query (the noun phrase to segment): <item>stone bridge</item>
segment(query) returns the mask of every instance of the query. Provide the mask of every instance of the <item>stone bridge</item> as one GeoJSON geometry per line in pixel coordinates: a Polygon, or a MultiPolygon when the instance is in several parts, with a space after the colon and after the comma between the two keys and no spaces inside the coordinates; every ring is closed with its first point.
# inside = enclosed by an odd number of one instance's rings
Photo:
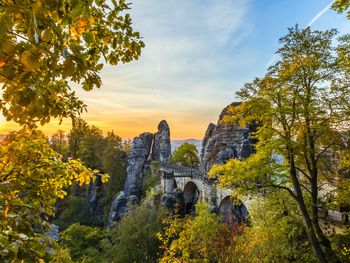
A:
{"type": "Polygon", "coordinates": [[[230,222],[235,219],[239,221],[247,222],[248,214],[249,201],[242,198],[234,202],[231,200],[232,190],[226,190],[216,187],[214,179],[208,179],[207,174],[205,171],[198,169],[193,169],[174,164],[165,163],[161,163],[159,168],[161,175],[161,186],[164,193],[170,195],[177,191],[181,190],[183,194],[185,209],[185,213],[189,213],[194,210],[196,201],[204,201],[210,204],[212,210],[220,213],[224,218],[230,222]]]}

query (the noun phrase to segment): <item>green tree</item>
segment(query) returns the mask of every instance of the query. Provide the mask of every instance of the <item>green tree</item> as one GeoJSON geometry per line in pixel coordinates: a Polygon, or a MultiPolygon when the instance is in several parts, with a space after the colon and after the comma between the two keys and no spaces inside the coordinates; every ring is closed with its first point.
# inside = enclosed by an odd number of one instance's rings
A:
{"type": "Polygon", "coordinates": [[[282,46],[277,52],[280,56],[280,61],[270,68],[264,78],[245,85],[238,95],[244,103],[231,109],[231,116],[226,116],[226,121],[239,121],[243,126],[253,121],[260,123],[257,132],[252,135],[258,140],[256,147],[256,153],[241,161],[232,159],[222,166],[215,165],[210,172],[210,176],[219,176],[220,184],[224,187],[234,187],[236,193],[246,194],[260,192],[270,188],[280,189],[288,192],[290,196],[297,204],[310,242],[320,262],[334,262],[336,258],[329,240],[323,232],[320,226],[319,209],[325,208],[325,197],[320,195],[320,191],[329,192],[329,188],[335,188],[339,187],[334,179],[340,176],[338,172],[331,168],[335,160],[331,154],[337,154],[340,146],[340,132],[344,123],[348,123],[349,95],[348,76],[342,69],[334,48],[331,42],[337,31],[311,31],[309,27],[301,31],[297,26],[289,29],[289,33],[280,39],[282,46]]]}
{"type": "Polygon", "coordinates": [[[101,85],[101,80],[98,74],[103,67],[102,59],[111,64],[125,63],[138,58],[144,45],[138,32],[133,31],[131,17],[127,12],[129,5],[123,0],[114,0],[110,2],[103,0],[95,0],[89,1],[77,0],[44,1],[40,0],[31,0],[27,1],[1,1],[0,6],[0,83],[3,88],[0,104],[0,109],[7,120],[12,120],[20,124],[26,124],[33,127],[39,122],[43,124],[49,122],[52,117],[61,119],[65,117],[73,117],[85,110],[85,105],[76,96],[69,86],[69,82],[75,82],[88,91],[101,85]]]}
{"type": "Polygon", "coordinates": [[[69,228],[62,232],[60,242],[61,245],[69,250],[69,253],[72,259],[78,262],[92,262],[107,262],[105,261],[101,261],[100,257],[102,253],[103,249],[103,241],[107,236],[106,231],[95,227],[84,226],[79,224],[72,224],[69,228]]]}
{"type": "Polygon", "coordinates": [[[64,160],[67,160],[68,156],[69,148],[68,139],[67,137],[62,130],[59,130],[51,136],[50,140],[50,144],[53,149],[62,156],[64,160]]]}
{"type": "Polygon", "coordinates": [[[72,121],[72,128],[69,134],[68,133],[69,147],[72,158],[77,159],[78,157],[78,153],[83,140],[86,135],[88,131],[89,127],[85,120],[81,118],[74,118],[72,121]]]}
{"type": "Polygon", "coordinates": [[[236,262],[267,262],[265,263],[274,262],[317,262],[317,258],[314,255],[306,234],[296,203],[291,200],[287,192],[281,191],[271,191],[260,197],[253,199],[249,211],[251,223],[251,227],[244,228],[244,230],[236,239],[236,243],[231,251],[236,256],[236,262]]]}
{"type": "Polygon", "coordinates": [[[186,142],[182,144],[173,152],[170,162],[175,163],[188,167],[193,168],[197,168],[199,164],[198,150],[194,144],[191,144],[186,142]]]}
{"type": "MultiPolygon", "coordinates": [[[[125,176],[125,170],[126,154],[123,150],[123,140],[112,132],[108,132],[106,136],[103,136],[102,132],[97,126],[89,126],[81,117],[74,120],[75,125],[72,128],[69,134],[69,147],[73,153],[72,155],[81,160],[87,167],[98,170],[109,175],[109,181],[102,186],[98,179],[95,184],[83,189],[75,185],[70,190],[71,195],[77,197],[82,203],[85,198],[85,202],[88,194],[91,189],[97,190],[96,195],[98,209],[89,205],[83,207],[87,213],[86,209],[90,210],[90,213],[94,212],[99,218],[102,212],[106,220],[111,203],[120,190],[122,190],[125,176]]],[[[73,222],[92,226],[96,225],[96,221],[90,216],[89,220],[84,220],[83,216],[77,217],[72,221],[69,215],[80,214],[82,213],[80,205],[73,205],[77,202],[68,202],[62,213],[58,216],[58,222],[66,227],[67,222],[73,222]]]]}
{"type": "Polygon", "coordinates": [[[90,221],[94,218],[88,215],[88,208],[87,199],[84,197],[76,196],[72,194],[70,194],[65,201],[63,211],[60,212],[57,219],[53,222],[59,226],[60,231],[64,231],[65,230],[71,225],[77,223],[84,225],[89,225],[87,226],[95,225],[93,224],[95,223],[90,221]]]}
{"type": "MultiPolygon", "coordinates": [[[[65,189],[74,182],[83,185],[95,179],[95,171],[85,167],[80,161],[74,160],[68,160],[68,162],[63,162],[61,156],[54,151],[49,145],[47,138],[41,133],[37,131],[28,131],[24,129],[19,132],[13,133],[8,138],[0,147],[0,256],[4,262],[10,262],[23,259],[36,261],[44,256],[49,243],[42,241],[47,239],[42,234],[50,228],[48,218],[55,214],[54,204],[58,198],[62,198],[67,194],[65,189]]],[[[105,182],[106,176],[102,176],[105,182]]]]}
{"type": "Polygon", "coordinates": [[[154,197],[151,193],[142,204],[133,208],[129,212],[115,227],[111,229],[111,242],[104,252],[105,258],[111,261],[120,263],[147,262],[157,262],[160,252],[160,242],[156,236],[156,234],[162,230],[163,224],[163,220],[165,219],[166,213],[160,204],[154,201],[154,197]]]}
{"type": "Polygon", "coordinates": [[[92,168],[102,170],[102,153],[106,145],[102,132],[98,127],[92,125],[86,129],[85,133],[80,145],[77,153],[77,157],[83,161],[87,166],[92,168]]]}
{"type": "Polygon", "coordinates": [[[333,4],[332,3],[332,8],[339,13],[343,13],[345,12],[347,13],[347,17],[350,18],[350,10],[349,12],[350,5],[350,1],[348,0],[335,0],[333,4]]]}
{"type": "Polygon", "coordinates": [[[102,167],[105,172],[110,175],[109,181],[105,186],[104,200],[105,208],[106,219],[112,202],[119,192],[123,189],[124,181],[126,173],[126,154],[123,149],[123,143],[121,138],[113,133],[114,132],[109,132],[104,139],[106,145],[102,153],[102,167]]]}
{"type": "MultiPolygon", "coordinates": [[[[162,243],[163,255],[159,262],[192,262],[196,261],[207,262],[218,262],[219,258],[217,257],[220,252],[218,247],[216,245],[218,240],[214,240],[214,237],[218,237],[218,234],[223,234],[221,231],[221,224],[219,216],[210,212],[209,205],[206,203],[198,203],[196,207],[197,216],[188,216],[184,218],[180,218],[176,217],[165,220],[168,226],[163,232],[158,234],[158,238],[162,243]]],[[[220,235],[221,238],[224,235],[220,235]]]]}

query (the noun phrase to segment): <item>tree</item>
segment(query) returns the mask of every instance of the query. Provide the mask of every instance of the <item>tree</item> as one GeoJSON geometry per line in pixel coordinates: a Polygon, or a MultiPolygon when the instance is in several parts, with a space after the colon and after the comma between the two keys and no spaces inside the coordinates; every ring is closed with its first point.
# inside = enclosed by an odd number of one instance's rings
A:
{"type": "Polygon", "coordinates": [[[223,223],[219,215],[210,212],[210,206],[206,203],[199,202],[196,207],[197,216],[186,216],[185,218],[171,217],[166,219],[167,226],[164,231],[158,234],[158,238],[162,241],[163,255],[159,262],[240,262],[234,260],[238,258],[234,251],[239,231],[239,227],[230,228],[228,225],[223,223]]]}
{"type": "Polygon", "coordinates": [[[103,171],[110,175],[109,181],[105,186],[104,201],[105,207],[105,211],[106,219],[112,202],[119,192],[123,189],[126,172],[126,154],[123,149],[123,143],[121,138],[113,133],[114,132],[109,132],[104,139],[106,145],[102,153],[102,165],[103,171]]]}
{"type": "Polygon", "coordinates": [[[297,262],[318,262],[314,255],[303,226],[303,222],[299,215],[297,204],[290,199],[286,191],[270,191],[264,195],[253,199],[249,211],[251,226],[244,228],[241,234],[236,238],[236,242],[231,250],[237,260],[231,262],[297,262]]]}
{"type": "Polygon", "coordinates": [[[80,118],[74,118],[72,122],[72,128],[69,134],[68,133],[69,147],[71,155],[74,159],[78,158],[78,153],[83,139],[88,131],[88,125],[84,119],[80,118]]]}
{"type": "Polygon", "coordinates": [[[350,14],[349,10],[350,6],[350,1],[348,0],[335,0],[333,4],[332,5],[332,9],[333,9],[339,13],[347,12],[347,17],[350,18],[350,14]]]}
{"type": "Polygon", "coordinates": [[[43,124],[49,122],[52,117],[61,119],[65,117],[73,117],[85,110],[85,105],[76,96],[69,86],[69,82],[75,82],[88,91],[101,85],[101,80],[98,74],[103,67],[102,58],[108,63],[115,65],[121,62],[125,63],[138,58],[144,45],[138,32],[133,31],[131,16],[126,12],[130,6],[123,0],[113,0],[111,4],[104,0],[92,0],[87,2],[82,0],[66,0],[52,1],[31,0],[27,1],[1,1],[0,6],[0,83],[3,87],[0,109],[7,120],[12,120],[22,125],[25,124],[34,127],[39,122],[43,124]]]}
{"type": "Polygon", "coordinates": [[[157,197],[150,193],[150,195],[145,199],[141,205],[131,208],[127,215],[123,217],[111,231],[110,235],[111,243],[105,249],[104,254],[107,262],[130,263],[137,262],[157,262],[160,252],[160,242],[155,235],[162,230],[163,224],[163,220],[165,219],[166,213],[164,209],[159,203],[152,199],[157,197]]]}
{"type": "Polygon", "coordinates": [[[72,224],[69,228],[62,232],[60,242],[62,246],[67,248],[72,259],[79,262],[101,262],[100,256],[103,249],[102,245],[103,241],[107,236],[106,231],[95,227],[84,226],[79,224],[72,224]]]}
{"type": "Polygon", "coordinates": [[[70,195],[76,196],[77,200],[73,199],[71,200],[85,203],[84,209],[75,202],[67,202],[67,206],[62,202],[65,209],[58,217],[58,222],[66,227],[67,222],[73,222],[91,226],[97,225],[97,221],[102,222],[100,216],[104,215],[106,220],[111,204],[118,192],[122,190],[125,176],[125,170],[126,154],[123,150],[123,140],[112,132],[108,132],[106,136],[103,136],[102,131],[96,126],[89,126],[82,118],[75,118],[73,126],[69,134],[69,147],[74,158],[80,160],[88,167],[92,169],[97,169],[103,173],[109,174],[109,181],[103,185],[98,178],[94,183],[84,189],[79,188],[75,185],[70,188],[70,195]],[[94,200],[93,204],[88,201],[90,193],[94,193],[94,200]],[[88,221],[81,216],[89,211],[89,215],[88,221]],[[74,213],[82,215],[73,219],[69,218],[74,213]],[[96,214],[98,218],[93,219],[92,214],[96,214]]]}
{"type": "MultiPolygon", "coordinates": [[[[75,181],[80,185],[86,184],[95,179],[95,171],[85,167],[80,161],[70,159],[66,162],[63,162],[61,156],[54,151],[49,145],[48,141],[43,134],[37,131],[28,131],[23,128],[20,132],[12,133],[0,148],[0,257],[6,262],[10,262],[23,259],[36,261],[44,256],[49,243],[43,234],[46,231],[50,228],[48,218],[54,215],[55,211],[54,204],[58,198],[62,198],[67,194],[65,189],[75,181]]],[[[103,181],[107,179],[104,174],[103,181]]]]}
{"type": "Polygon", "coordinates": [[[163,250],[164,252],[160,262],[188,262],[192,260],[209,260],[211,256],[209,252],[211,244],[208,242],[220,227],[220,223],[218,215],[209,212],[209,204],[203,203],[198,203],[196,208],[197,212],[197,216],[193,217],[186,217],[185,219],[177,218],[172,218],[168,221],[169,225],[162,234],[158,234],[158,238],[163,242],[163,250]]]}
{"type": "Polygon", "coordinates": [[[173,154],[171,158],[171,162],[179,164],[188,167],[193,168],[197,168],[199,164],[198,150],[194,144],[192,144],[185,142],[178,147],[173,154]]]}
{"type": "Polygon", "coordinates": [[[341,147],[340,133],[345,123],[349,123],[349,81],[347,73],[341,66],[341,56],[337,56],[335,47],[331,44],[333,37],[337,34],[335,30],[323,31],[311,31],[309,27],[301,31],[297,26],[289,29],[289,33],[280,39],[282,46],[277,52],[280,56],[280,61],[270,68],[264,79],[257,79],[250,83],[245,85],[238,95],[244,103],[231,109],[231,116],[225,117],[226,121],[240,122],[242,126],[254,121],[259,123],[258,130],[253,135],[258,141],[255,146],[257,153],[242,161],[232,159],[222,166],[215,165],[210,172],[210,176],[219,176],[221,187],[235,187],[235,192],[243,194],[261,192],[267,189],[273,188],[287,191],[292,199],[297,203],[309,240],[320,262],[332,262],[337,260],[328,238],[321,230],[319,209],[326,209],[324,197],[319,192],[328,192],[339,187],[336,180],[340,175],[334,167],[341,147]]]}
{"type": "Polygon", "coordinates": [[[102,170],[102,153],[106,145],[102,132],[98,127],[92,125],[87,128],[78,150],[77,157],[83,161],[85,165],[94,169],[102,170]]]}
{"type": "Polygon", "coordinates": [[[59,130],[51,136],[50,140],[50,144],[53,149],[62,156],[64,160],[67,160],[68,156],[69,148],[68,140],[67,137],[62,130],[59,130]]]}

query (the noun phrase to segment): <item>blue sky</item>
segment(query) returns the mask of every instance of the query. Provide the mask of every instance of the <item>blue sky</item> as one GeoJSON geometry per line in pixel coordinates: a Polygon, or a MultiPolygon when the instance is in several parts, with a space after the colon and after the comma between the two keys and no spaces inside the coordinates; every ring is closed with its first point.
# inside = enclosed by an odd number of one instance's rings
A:
{"type": "MultiPolygon", "coordinates": [[[[131,63],[114,67],[108,66],[102,71],[103,88],[90,92],[78,91],[79,96],[87,103],[89,112],[82,116],[90,123],[96,124],[105,131],[113,130],[124,138],[131,138],[145,131],[154,131],[159,121],[165,119],[169,122],[173,139],[202,138],[209,122],[216,122],[221,109],[234,100],[234,93],[245,83],[251,81],[254,77],[263,75],[276,50],[279,46],[278,39],[287,32],[287,28],[299,24],[302,28],[312,22],[312,29],[323,29],[336,28],[343,33],[350,33],[350,23],[344,15],[337,14],[332,10],[324,9],[332,2],[328,0],[181,0],[135,0],[131,6],[131,12],[134,22],[134,29],[140,31],[146,46],[140,59],[131,63]]],[[[43,128],[47,131],[60,128],[69,129],[69,120],[59,127],[54,123],[43,128]]],[[[10,126],[3,125],[1,131],[10,126]]]]}

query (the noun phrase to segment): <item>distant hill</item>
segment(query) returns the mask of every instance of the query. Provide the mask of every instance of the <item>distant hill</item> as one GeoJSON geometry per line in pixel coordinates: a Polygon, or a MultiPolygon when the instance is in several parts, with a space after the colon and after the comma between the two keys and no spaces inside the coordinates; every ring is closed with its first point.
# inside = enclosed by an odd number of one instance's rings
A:
{"type": "Polygon", "coordinates": [[[200,154],[201,149],[202,145],[202,140],[192,139],[188,139],[184,140],[171,140],[171,149],[173,153],[177,147],[178,148],[181,144],[186,143],[184,142],[190,143],[195,145],[197,149],[199,154],[200,154]]]}

